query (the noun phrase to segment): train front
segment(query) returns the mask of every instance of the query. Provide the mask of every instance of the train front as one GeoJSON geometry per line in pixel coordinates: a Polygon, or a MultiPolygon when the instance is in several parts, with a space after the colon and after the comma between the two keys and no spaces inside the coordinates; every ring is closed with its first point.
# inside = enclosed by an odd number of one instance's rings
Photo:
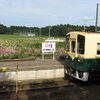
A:
{"type": "Polygon", "coordinates": [[[94,33],[80,32],[71,32],[66,35],[66,47],[67,53],[65,65],[64,70],[65,75],[69,75],[69,76],[73,77],[82,81],[87,81],[92,77],[96,78],[100,74],[96,74],[100,72],[100,35],[98,33],[94,33]]]}

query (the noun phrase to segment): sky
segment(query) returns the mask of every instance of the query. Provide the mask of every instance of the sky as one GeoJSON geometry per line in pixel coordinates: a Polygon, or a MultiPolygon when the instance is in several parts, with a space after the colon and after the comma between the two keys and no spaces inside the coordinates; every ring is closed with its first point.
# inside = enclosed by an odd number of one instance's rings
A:
{"type": "Polygon", "coordinates": [[[0,24],[2,24],[8,26],[19,26],[36,27],[40,27],[51,26],[59,24],[64,24],[81,25],[95,25],[96,13],[96,6],[98,2],[99,4],[99,20],[98,25],[100,25],[100,0],[0,0],[0,24]]]}

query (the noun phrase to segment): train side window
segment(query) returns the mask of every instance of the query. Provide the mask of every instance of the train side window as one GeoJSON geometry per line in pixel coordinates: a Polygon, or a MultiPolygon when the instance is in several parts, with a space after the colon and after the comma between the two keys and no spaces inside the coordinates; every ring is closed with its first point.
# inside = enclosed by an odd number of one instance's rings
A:
{"type": "Polygon", "coordinates": [[[77,47],[78,51],[77,49],[78,53],[79,54],[84,54],[85,48],[85,37],[81,35],[78,35],[78,49],[77,47]]]}
{"type": "Polygon", "coordinates": [[[97,43],[97,55],[100,55],[100,43],[97,43]]]}
{"type": "Polygon", "coordinates": [[[69,41],[70,35],[67,35],[66,38],[66,50],[69,51],[69,45],[70,45],[69,41]]]}
{"type": "Polygon", "coordinates": [[[72,47],[71,52],[75,53],[75,47],[76,43],[77,42],[73,41],[71,43],[71,49],[72,47]]]}

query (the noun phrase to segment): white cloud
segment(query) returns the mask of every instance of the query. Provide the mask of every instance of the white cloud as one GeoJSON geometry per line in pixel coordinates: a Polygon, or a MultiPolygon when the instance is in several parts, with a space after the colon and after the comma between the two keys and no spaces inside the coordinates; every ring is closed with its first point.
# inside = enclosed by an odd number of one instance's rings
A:
{"type": "Polygon", "coordinates": [[[9,1],[0,1],[0,10],[1,14],[6,15],[16,16],[23,17],[27,17],[31,16],[29,17],[38,16],[56,16],[53,12],[52,14],[52,10],[51,13],[48,8],[47,10],[44,6],[43,9],[40,5],[40,8],[38,4],[38,6],[36,5],[32,2],[33,3],[29,2],[26,2],[22,0],[21,1],[21,2],[18,1],[16,2],[12,0],[7,0],[9,1]]]}
{"type": "Polygon", "coordinates": [[[0,19],[2,19],[2,16],[6,16],[8,18],[4,20],[11,20],[11,18],[13,18],[15,22],[21,19],[23,24],[25,24],[26,21],[24,20],[29,20],[31,23],[31,19],[34,22],[41,22],[38,24],[42,24],[43,22],[48,24],[51,23],[51,24],[53,23],[57,24],[56,23],[74,23],[78,24],[79,20],[81,21],[82,18],[84,18],[84,16],[90,17],[90,18],[94,19],[95,16],[96,4],[98,0],[0,0],[0,19]]]}

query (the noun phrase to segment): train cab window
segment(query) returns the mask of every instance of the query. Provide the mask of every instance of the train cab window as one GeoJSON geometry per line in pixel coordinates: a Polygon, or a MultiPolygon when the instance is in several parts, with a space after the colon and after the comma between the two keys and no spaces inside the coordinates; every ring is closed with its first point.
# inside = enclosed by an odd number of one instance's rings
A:
{"type": "Polygon", "coordinates": [[[71,52],[74,53],[75,53],[75,47],[76,43],[77,42],[73,41],[71,43],[71,52]]]}
{"type": "Polygon", "coordinates": [[[97,55],[100,55],[100,43],[97,43],[97,55]]]}
{"type": "Polygon", "coordinates": [[[67,35],[66,38],[66,50],[69,51],[69,43],[70,45],[69,41],[70,35],[67,35]]]}
{"type": "Polygon", "coordinates": [[[78,51],[77,49],[78,53],[79,54],[84,54],[85,48],[85,37],[81,35],[78,35],[78,49],[77,47],[78,51]]]}

